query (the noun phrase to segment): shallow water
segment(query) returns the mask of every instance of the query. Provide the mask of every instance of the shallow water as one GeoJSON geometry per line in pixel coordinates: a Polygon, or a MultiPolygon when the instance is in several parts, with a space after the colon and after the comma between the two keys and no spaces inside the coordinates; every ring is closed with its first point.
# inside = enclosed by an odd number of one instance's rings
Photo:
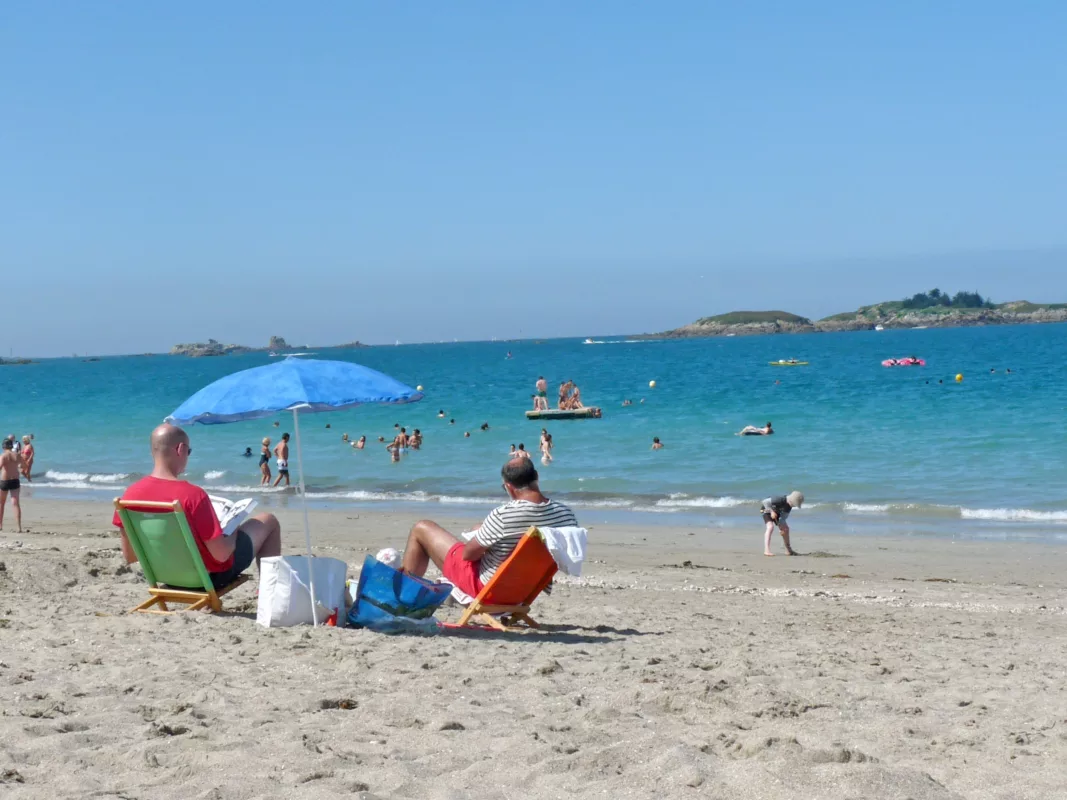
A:
{"type": "MultiPolygon", "coordinates": [[[[1063,456],[1067,325],[1049,325],[635,342],[607,336],[592,346],[577,340],[422,345],[320,351],[320,357],[357,361],[426,389],[425,401],[404,407],[368,407],[300,418],[309,498],[330,504],[391,502],[468,508],[494,504],[502,497],[498,471],[512,442],[536,451],[541,425],[523,418],[537,375],[546,375],[553,390],[564,377],[579,383],[586,404],[604,407],[604,419],[549,423],[556,445],[554,463],[541,467],[544,490],[601,516],[641,511],[641,519],[712,524],[758,521],[754,505],[764,496],[800,488],[810,501],[794,523],[863,533],[894,532],[1046,538],[1067,535],[1063,456]],[[424,431],[425,446],[394,465],[376,438],[392,438],[394,422],[424,431]],[[736,437],[741,426],[772,420],[777,433],[772,437],[736,437]],[[882,368],[882,359],[910,355],[928,360],[922,368],[882,368]],[[342,433],[368,436],[368,450],[358,452],[340,442],[342,433]],[[772,368],[768,361],[793,357],[811,362],[808,367],[772,368]],[[649,450],[653,435],[666,442],[664,451],[649,450]]],[[[0,369],[4,401],[0,425],[12,433],[34,432],[38,451],[35,487],[54,493],[115,492],[150,467],[146,443],[148,431],[192,393],[221,375],[272,361],[265,353],[202,359],[162,356],[106,358],[97,362],[63,359],[0,369]]],[[[259,491],[256,459],[242,458],[243,449],[292,429],[292,415],[280,413],[276,429],[270,420],[194,428],[190,477],[217,492],[243,494],[259,491]]]]}

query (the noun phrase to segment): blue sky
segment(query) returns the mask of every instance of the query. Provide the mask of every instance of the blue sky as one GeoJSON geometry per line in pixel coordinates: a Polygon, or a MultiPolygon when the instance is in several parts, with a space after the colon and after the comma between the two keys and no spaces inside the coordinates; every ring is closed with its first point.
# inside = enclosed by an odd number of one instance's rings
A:
{"type": "Polygon", "coordinates": [[[0,335],[0,351],[37,355],[164,350],[177,341],[208,339],[264,344],[271,333],[310,343],[568,335],[653,331],[736,308],[779,308],[816,317],[932,287],[978,289],[996,298],[1067,301],[1067,103],[1067,4],[954,2],[665,3],[607,2],[294,3],[229,1],[170,4],[64,2],[8,5],[0,38],[4,117],[0,129],[0,272],[9,298],[33,310],[0,335]]]}

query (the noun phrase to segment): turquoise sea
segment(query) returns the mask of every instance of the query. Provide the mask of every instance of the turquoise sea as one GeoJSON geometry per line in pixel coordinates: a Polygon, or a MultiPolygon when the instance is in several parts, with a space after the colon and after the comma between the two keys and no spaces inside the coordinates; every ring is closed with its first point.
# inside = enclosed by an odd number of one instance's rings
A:
{"type": "MultiPolygon", "coordinates": [[[[309,499],[318,504],[400,504],[420,515],[482,511],[502,498],[498,471],[512,442],[536,451],[541,425],[523,418],[537,375],[546,375],[552,390],[566,377],[579,383],[585,403],[603,407],[604,419],[550,423],[556,462],[540,468],[545,492],[573,504],[589,522],[618,518],[714,527],[742,523],[759,528],[756,505],[766,495],[801,488],[810,503],[793,520],[798,529],[868,534],[884,533],[1043,539],[1067,537],[1067,486],[1064,463],[1067,428],[1067,325],[1046,325],[633,342],[617,337],[595,337],[597,345],[575,340],[436,344],[321,351],[319,357],[360,362],[426,389],[424,402],[402,407],[371,407],[302,417],[303,449],[309,499]],[[425,447],[393,464],[377,436],[392,437],[394,423],[423,430],[425,447]],[[772,420],[777,433],[771,437],[736,437],[741,426],[772,420]],[[928,360],[922,368],[883,368],[882,359],[912,355],[928,360]],[[340,441],[343,433],[368,436],[368,449],[357,452],[340,441]],[[774,368],[768,361],[793,357],[811,362],[808,367],[774,368]],[[650,451],[652,436],[663,439],[665,450],[650,451]]],[[[42,495],[109,497],[149,469],[148,431],[192,393],[223,374],[270,362],[266,353],[200,359],[154,356],[46,360],[32,365],[0,367],[0,433],[35,433],[38,477],[27,495],[27,518],[32,520],[32,497],[42,495]]],[[[242,496],[260,492],[256,460],[242,457],[244,449],[292,428],[291,414],[271,420],[194,428],[190,478],[216,492],[242,496]]],[[[275,490],[263,498],[267,504],[292,503],[293,491],[275,490]]]]}

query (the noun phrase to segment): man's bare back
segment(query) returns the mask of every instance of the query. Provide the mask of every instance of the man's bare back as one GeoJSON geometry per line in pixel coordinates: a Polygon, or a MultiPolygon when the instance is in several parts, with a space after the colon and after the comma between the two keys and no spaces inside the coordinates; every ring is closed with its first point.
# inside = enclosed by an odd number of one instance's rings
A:
{"type": "Polygon", "coordinates": [[[10,449],[5,449],[0,456],[0,480],[14,480],[20,477],[21,456],[10,449]]]}

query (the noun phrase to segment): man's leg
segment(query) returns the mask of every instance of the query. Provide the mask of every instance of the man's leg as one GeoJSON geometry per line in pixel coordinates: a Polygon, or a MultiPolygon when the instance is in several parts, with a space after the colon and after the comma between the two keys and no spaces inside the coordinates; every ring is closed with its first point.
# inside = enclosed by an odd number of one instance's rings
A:
{"type": "Polygon", "coordinates": [[[21,522],[20,489],[14,489],[11,493],[12,500],[16,516],[17,532],[22,533],[21,522]]]}
{"type": "Polygon", "coordinates": [[[240,526],[240,530],[251,538],[258,568],[260,559],[264,557],[272,557],[281,555],[280,523],[273,514],[266,513],[253,516],[247,520],[240,526]]]}
{"type": "Polygon", "coordinates": [[[771,556],[775,555],[771,551],[770,546],[771,538],[775,527],[775,523],[769,520],[765,525],[765,549],[764,556],[771,556]]]}
{"type": "Polygon", "coordinates": [[[790,528],[784,521],[780,525],[780,530],[786,550],[789,555],[795,555],[795,551],[791,548],[790,541],[790,528]]]}
{"type": "Polygon", "coordinates": [[[0,491],[0,531],[3,527],[3,522],[4,512],[6,505],[8,493],[5,489],[4,491],[0,491]]]}
{"type": "Polygon", "coordinates": [[[402,569],[406,572],[421,577],[426,573],[430,560],[440,569],[450,549],[461,541],[445,529],[430,520],[421,520],[412,527],[404,550],[402,569]]]}

